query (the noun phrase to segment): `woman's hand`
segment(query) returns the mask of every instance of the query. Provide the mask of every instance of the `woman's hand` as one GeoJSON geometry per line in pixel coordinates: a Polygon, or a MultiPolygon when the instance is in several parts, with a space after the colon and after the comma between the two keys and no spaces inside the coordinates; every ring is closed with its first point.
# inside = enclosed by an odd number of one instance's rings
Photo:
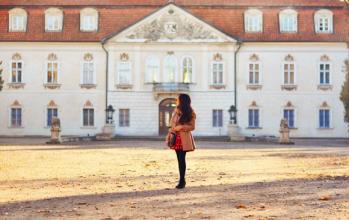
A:
{"type": "Polygon", "coordinates": [[[176,126],[172,129],[176,132],[183,131],[183,126],[182,125],[178,125],[176,126]]]}

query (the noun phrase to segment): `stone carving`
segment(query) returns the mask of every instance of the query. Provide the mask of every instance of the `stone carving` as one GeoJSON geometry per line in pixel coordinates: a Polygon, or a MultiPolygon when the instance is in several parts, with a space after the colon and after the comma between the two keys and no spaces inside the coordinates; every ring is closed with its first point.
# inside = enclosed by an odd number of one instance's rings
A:
{"type": "Polygon", "coordinates": [[[127,53],[124,53],[120,54],[120,60],[123,61],[128,61],[129,59],[129,55],[127,53]]]}
{"type": "Polygon", "coordinates": [[[218,53],[216,53],[215,55],[214,53],[213,60],[216,61],[222,61],[223,59],[222,54],[218,53]]]}
{"type": "Polygon", "coordinates": [[[292,55],[288,54],[285,58],[285,61],[290,61],[288,62],[294,61],[294,59],[292,55]]]}
{"type": "Polygon", "coordinates": [[[52,118],[51,127],[51,137],[49,142],[46,143],[51,144],[59,144],[61,143],[61,139],[60,132],[61,132],[60,119],[56,117],[54,117],[52,118]]]}
{"type": "Polygon", "coordinates": [[[190,40],[204,40],[202,39],[216,40],[219,38],[213,31],[209,29],[202,24],[186,17],[182,15],[175,11],[172,11],[172,13],[166,13],[154,20],[148,23],[142,25],[137,28],[132,32],[126,35],[126,38],[131,40],[140,39],[144,39],[148,41],[170,40],[175,38],[189,41],[190,40]]]}
{"type": "Polygon", "coordinates": [[[93,59],[93,55],[90,53],[86,53],[84,56],[84,60],[87,61],[92,61],[93,59]]]}
{"type": "Polygon", "coordinates": [[[279,143],[282,144],[292,144],[292,141],[291,143],[289,135],[290,131],[287,120],[285,119],[281,119],[280,126],[280,131],[279,129],[280,134],[279,143]]]}

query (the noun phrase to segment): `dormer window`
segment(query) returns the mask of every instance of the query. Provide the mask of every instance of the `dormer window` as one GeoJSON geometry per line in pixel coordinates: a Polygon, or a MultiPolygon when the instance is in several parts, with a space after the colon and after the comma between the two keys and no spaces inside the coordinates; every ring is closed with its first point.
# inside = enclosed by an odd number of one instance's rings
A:
{"type": "Polygon", "coordinates": [[[80,11],[80,30],[83,31],[97,31],[98,29],[98,11],[92,8],[86,8],[80,11]]]}
{"type": "Polygon", "coordinates": [[[333,33],[333,14],[331,11],[327,10],[320,10],[316,12],[314,18],[315,22],[315,27],[316,33],[333,33]]]}
{"type": "Polygon", "coordinates": [[[297,16],[297,12],[294,10],[290,9],[286,9],[286,10],[281,11],[279,16],[280,28],[280,32],[285,33],[293,33],[297,32],[298,28],[297,16]]]}
{"type": "Polygon", "coordinates": [[[15,8],[9,11],[9,31],[12,32],[24,32],[26,31],[27,21],[27,12],[23,9],[19,8],[15,8]]]}
{"type": "Polygon", "coordinates": [[[57,8],[50,8],[45,11],[45,31],[50,32],[57,32],[62,31],[63,23],[63,11],[57,8]]]}
{"type": "Polygon", "coordinates": [[[259,10],[254,9],[250,9],[250,10],[245,11],[244,15],[245,25],[245,32],[262,32],[263,30],[263,15],[261,11],[259,10]]]}

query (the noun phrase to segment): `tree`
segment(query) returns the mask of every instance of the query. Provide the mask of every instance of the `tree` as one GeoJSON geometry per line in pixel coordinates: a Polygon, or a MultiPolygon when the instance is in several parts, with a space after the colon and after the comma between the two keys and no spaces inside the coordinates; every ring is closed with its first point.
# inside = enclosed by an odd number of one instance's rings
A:
{"type": "Polygon", "coordinates": [[[1,66],[2,66],[2,61],[0,61],[0,92],[2,90],[4,81],[2,78],[2,74],[3,70],[1,66]]]}
{"type": "Polygon", "coordinates": [[[341,90],[340,98],[344,105],[345,111],[345,121],[349,122],[349,59],[345,61],[345,65],[346,79],[342,87],[342,92],[341,90]]]}

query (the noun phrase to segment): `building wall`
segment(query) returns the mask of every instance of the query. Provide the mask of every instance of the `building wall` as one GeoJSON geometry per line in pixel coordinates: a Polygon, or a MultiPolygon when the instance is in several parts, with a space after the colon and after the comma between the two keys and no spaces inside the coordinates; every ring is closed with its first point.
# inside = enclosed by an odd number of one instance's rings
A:
{"type": "Polygon", "coordinates": [[[339,98],[341,87],[345,79],[345,74],[343,70],[344,60],[348,58],[348,49],[345,43],[245,43],[238,55],[238,110],[239,125],[242,129],[243,134],[248,136],[273,135],[278,136],[280,121],[283,116],[283,110],[285,105],[289,102],[291,102],[296,112],[296,129],[291,129],[291,136],[296,137],[347,137],[348,127],[344,120],[344,108],[339,98]],[[296,80],[297,90],[290,91],[282,90],[281,86],[283,78],[282,62],[288,54],[293,55],[296,66],[296,80]],[[261,71],[262,77],[262,89],[258,90],[251,90],[247,89],[248,79],[248,63],[251,55],[255,54],[259,57],[262,67],[261,71]],[[325,91],[318,89],[319,81],[319,64],[322,55],[328,55],[331,65],[331,81],[332,89],[325,91]],[[261,129],[248,129],[248,108],[254,100],[261,110],[261,129]],[[328,104],[331,111],[331,129],[319,129],[318,121],[319,121],[318,111],[320,107],[325,102],[328,104]]]}
{"type": "Polygon", "coordinates": [[[0,58],[3,62],[3,75],[5,82],[4,88],[0,95],[1,102],[0,109],[0,135],[50,135],[50,130],[46,125],[46,109],[48,104],[52,100],[58,105],[58,115],[61,120],[62,135],[92,135],[99,132],[104,123],[105,95],[105,54],[100,45],[92,43],[0,43],[0,58]],[[96,79],[97,87],[90,89],[80,88],[81,63],[86,53],[92,53],[96,68],[96,79]],[[60,70],[59,82],[62,86],[58,89],[48,89],[44,87],[47,56],[51,53],[57,54],[60,70]],[[10,65],[12,57],[15,53],[21,54],[23,62],[23,81],[25,84],[24,88],[18,89],[9,88],[8,84],[10,81],[10,65]],[[9,111],[11,106],[16,99],[21,106],[23,111],[22,120],[23,124],[21,128],[10,128],[10,122],[9,111]],[[91,102],[95,111],[95,123],[93,127],[87,128],[83,128],[82,123],[82,109],[87,101],[91,102]]]}

